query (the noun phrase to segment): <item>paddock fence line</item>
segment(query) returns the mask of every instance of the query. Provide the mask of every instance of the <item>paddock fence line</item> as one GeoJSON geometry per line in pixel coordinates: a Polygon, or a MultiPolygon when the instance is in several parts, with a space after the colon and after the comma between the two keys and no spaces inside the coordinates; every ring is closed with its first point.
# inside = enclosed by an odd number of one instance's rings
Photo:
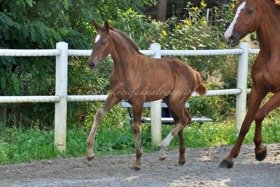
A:
{"type": "MultiPolygon", "coordinates": [[[[0,49],[0,56],[34,57],[43,56],[56,56],[55,91],[55,95],[49,96],[0,96],[0,103],[36,103],[51,102],[55,103],[54,138],[54,144],[56,149],[60,151],[66,151],[66,145],[67,103],[70,102],[95,101],[106,101],[107,95],[67,95],[68,77],[68,56],[90,56],[92,50],[78,50],[68,49],[68,44],[64,42],[60,42],[56,44],[56,49],[25,50],[19,49],[0,49]]],[[[237,84],[236,88],[220,90],[208,90],[205,96],[230,95],[236,95],[236,127],[239,132],[246,113],[247,85],[249,54],[258,54],[259,50],[257,49],[250,49],[247,43],[241,43],[237,49],[200,50],[162,50],[160,45],[156,43],[152,43],[149,50],[140,50],[141,53],[156,58],[160,58],[163,56],[202,56],[225,55],[239,55],[237,78],[237,84]]],[[[155,101],[151,103],[151,133],[152,143],[155,145],[160,145],[162,139],[161,136],[161,106],[160,101],[155,101]]],[[[197,94],[193,92],[192,96],[197,96],[197,94]]]]}

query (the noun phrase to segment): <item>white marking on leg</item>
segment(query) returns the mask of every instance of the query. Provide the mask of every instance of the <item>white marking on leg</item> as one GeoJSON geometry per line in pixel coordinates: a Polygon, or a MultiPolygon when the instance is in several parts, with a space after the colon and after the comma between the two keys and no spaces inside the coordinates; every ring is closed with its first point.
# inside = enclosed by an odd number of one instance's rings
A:
{"type": "Polygon", "coordinates": [[[96,113],[94,119],[94,123],[93,121],[92,127],[87,140],[88,143],[91,142],[90,146],[88,145],[87,153],[88,157],[94,157],[93,149],[95,138],[97,127],[98,124],[100,120],[105,112],[104,109],[98,109],[96,113]]]}
{"type": "Polygon", "coordinates": [[[96,43],[100,40],[101,36],[98,34],[95,39],[95,43],[96,43]]]}
{"type": "Polygon", "coordinates": [[[227,41],[228,39],[228,38],[232,36],[234,25],[235,25],[240,14],[242,9],[244,9],[245,5],[246,5],[246,1],[244,2],[238,7],[235,15],[233,20],[228,28],[224,34],[224,36],[226,39],[227,41]]]}
{"type": "Polygon", "coordinates": [[[169,147],[167,146],[169,145],[171,141],[174,137],[171,133],[169,133],[166,138],[162,141],[161,146],[165,147],[169,147]]]}
{"type": "Polygon", "coordinates": [[[171,141],[174,137],[171,133],[169,133],[166,138],[162,141],[161,146],[160,155],[160,159],[163,160],[166,158],[166,154],[167,148],[171,141]]]}
{"type": "Polygon", "coordinates": [[[98,109],[94,118],[94,120],[90,134],[91,134],[91,138],[94,138],[95,133],[96,135],[96,130],[98,129],[96,129],[98,124],[104,113],[104,109],[98,109]]]}

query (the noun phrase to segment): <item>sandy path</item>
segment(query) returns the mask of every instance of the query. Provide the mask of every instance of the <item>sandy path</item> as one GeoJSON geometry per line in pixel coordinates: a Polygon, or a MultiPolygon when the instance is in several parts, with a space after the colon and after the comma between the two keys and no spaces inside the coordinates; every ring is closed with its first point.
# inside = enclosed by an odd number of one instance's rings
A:
{"type": "Polygon", "coordinates": [[[52,160],[37,161],[13,165],[0,166],[0,186],[30,186],[34,187],[39,186],[111,186],[115,187],[120,186],[209,186],[265,186],[269,187],[280,186],[280,144],[272,144],[268,146],[268,156],[264,161],[259,162],[254,159],[254,145],[244,145],[238,158],[236,159],[234,168],[230,169],[223,169],[217,167],[222,159],[228,152],[231,147],[225,146],[217,148],[199,149],[191,148],[187,150],[187,163],[183,166],[177,166],[177,161],[178,153],[173,151],[168,152],[168,159],[162,162],[158,160],[158,153],[149,154],[145,154],[142,163],[142,168],[139,172],[131,169],[132,164],[134,159],[134,155],[114,156],[97,157],[92,162],[92,166],[89,166],[85,158],[59,158],[52,160]]]}

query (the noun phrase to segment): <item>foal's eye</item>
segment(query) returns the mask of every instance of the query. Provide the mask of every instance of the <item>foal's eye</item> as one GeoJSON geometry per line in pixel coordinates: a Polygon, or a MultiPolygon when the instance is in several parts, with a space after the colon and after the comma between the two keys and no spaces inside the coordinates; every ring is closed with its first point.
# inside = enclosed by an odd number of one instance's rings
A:
{"type": "Polygon", "coordinates": [[[250,17],[253,13],[253,10],[251,9],[247,9],[247,13],[250,17]]]}

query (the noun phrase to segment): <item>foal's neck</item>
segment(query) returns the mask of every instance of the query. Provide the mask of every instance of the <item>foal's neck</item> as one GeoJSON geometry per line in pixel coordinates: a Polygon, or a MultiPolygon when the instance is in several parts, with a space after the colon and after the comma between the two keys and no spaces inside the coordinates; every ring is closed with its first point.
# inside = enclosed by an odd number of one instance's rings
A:
{"type": "Polygon", "coordinates": [[[265,51],[267,54],[278,53],[279,53],[280,49],[280,10],[276,8],[273,4],[270,4],[270,1],[259,1],[264,3],[259,6],[262,6],[261,19],[260,28],[257,32],[258,37],[260,42],[260,49],[265,51]]]}
{"type": "Polygon", "coordinates": [[[122,35],[115,31],[112,31],[111,35],[113,40],[114,49],[112,53],[111,54],[112,57],[114,62],[114,68],[118,70],[125,71],[128,69],[126,68],[137,68],[138,59],[141,54],[137,48],[125,38],[122,35]]]}

